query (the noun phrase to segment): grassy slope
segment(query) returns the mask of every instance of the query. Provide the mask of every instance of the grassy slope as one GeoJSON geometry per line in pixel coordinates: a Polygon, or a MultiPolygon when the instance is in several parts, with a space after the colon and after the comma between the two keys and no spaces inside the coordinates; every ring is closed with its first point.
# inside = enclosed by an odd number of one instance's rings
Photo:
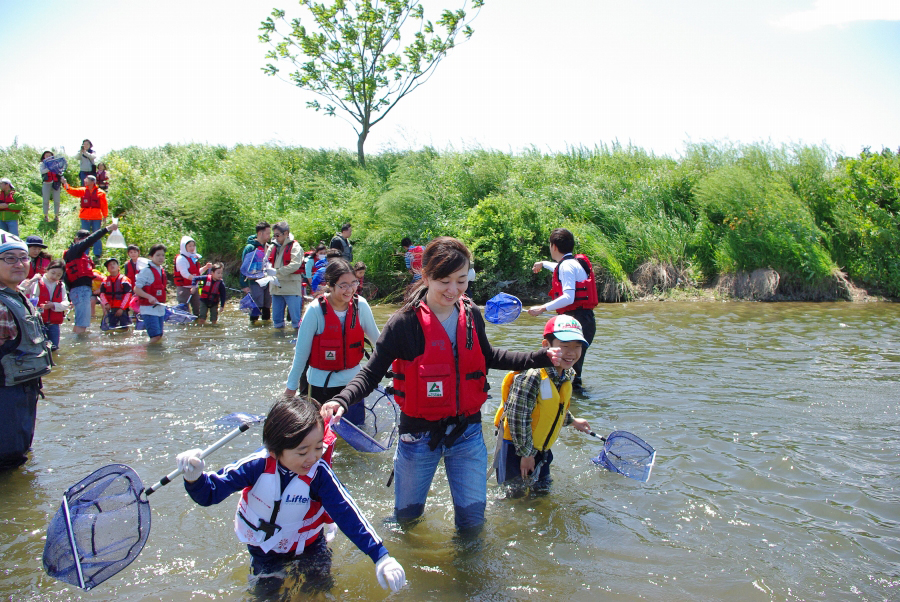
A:
{"type": "MultiPolygon", "coordinates": [[[[682,285],[710,282],[718,275],[763,268],[775,268],[799,298],[825,287],[838,267],[868,287],[896,296],[900,293],[898,229],[900,157],[890,151],[863,153],[857,158],[835,157],[821,147],[774,147],[763,145],[698,144],[688,146],[682,158],[658,157],[634,147],[577,148],[554,156],[534,151],[516,155],[480,150],[461,152],[387,152],[371,157],[366,171],[358,168],[352,153],[266,146],[229,148],[192,145],[114,151],[105,158],[111,169],[110,207],[121,218],[125,239],[146,249],[158,241],[169,246],[170,262],[182,234],[192,233],[206,258],[224,260],[233,274],[242,247],[258,221],[287,221],[305,248],[322,239],[327,243],[343,221],[353,222],[356,257],[369,265],[368,278],[385,294],[400,287],[403,269],[398,243],[404,235],[422,243],[442,233],[458,237],[472,247],[479,276],[476,290],[481,300],[497,292],[499,281],[513,281],[507,290],[529,296],[546,288],[546,274],[532,275],[530,265],[549,254],[545,243],[552,227],[568,227],[599,270],[607,298],[633,296],[638,274],[648,274],[647,265],[662,266],[657,272],[682,285]]],[[[60,224],[43,224],[37,163],[40,149],[13,147],[0,150],[0,175],[11,178],[27,205],[19,228],[23,235],[39,233],[58,257],[78,227],[76,200],[64,194],[60,224]]],[[[78,174],[70,169],[69,182],[75,182],[78,174]]]]}

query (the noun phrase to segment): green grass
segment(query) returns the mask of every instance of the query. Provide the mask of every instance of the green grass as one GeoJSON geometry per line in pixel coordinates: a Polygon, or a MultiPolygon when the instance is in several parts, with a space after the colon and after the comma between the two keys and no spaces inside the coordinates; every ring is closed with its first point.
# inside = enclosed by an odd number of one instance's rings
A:
{"type": "MultiPolygon", "coordinates": [[[[837,157],[824,147],[690,143],[680,158],[660,157],[636,147],[619,145],[571,148],[564,153],[546,155],[535,149],[516,155],[479,149],[440,152],[432,148],[372,155],[362,170],[351,152],[265,146],[220,147],[193,144],[117,150],[104,157],[111,170],[110,206],[127,240],[145,250],[158,241],[168,245],[171,263],[182,234],[192,234],[205,258],[224,261],[234,274],[240,251],[258,221],[287,221],[304,248],[331,237],[345,220],[354,224],[355,256],[369,265],[368,277],[384,295],[402,286],[399,242],[405,235],[422,244],[437,235],[458,236],[472,248],[479,276],[476,290],[482,298],[496,291],[496,281],[515,281],[509,290],[528,295],[546,288],[546,274],[535,275],[529,270],[534,261],[548,257],[547,238],[553,227],[568,227],[575,233],[580,247],[624,299],[631,295],[630,275],[646,262],[669,263],[692,274],[694,282],[710,282],[719,274],[768,266],[811,289],[822,285],[838,267],[876,291],[900,296],[900,223],[900,157],[891,151],[865,152],[858,157],[837,157]]],[[[37,166],[40,149],[14,146],[0,150],[0,176],[11,177],[26,205],[19,224],[22,234],[40,233],[56,257],[67,247],[79,225],[75,199],[64,194],[60,223],[43,224],[37,166]]],[[[70,168],[67,179],[75,183],[78,174],[70,168]]]]}

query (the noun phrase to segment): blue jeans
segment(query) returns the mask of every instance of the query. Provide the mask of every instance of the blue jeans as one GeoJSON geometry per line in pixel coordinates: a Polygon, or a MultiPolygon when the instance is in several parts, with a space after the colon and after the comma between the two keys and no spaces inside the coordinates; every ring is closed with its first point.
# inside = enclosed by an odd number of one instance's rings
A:
{"type": "Polygon", "coordinates": [[[19,235],[18,220],[4,220],[0,222],[0,229],[4,230],[9,233],[17,236],[19,235]]]}
{"type": "Polygon", "coordinates": [[[164,316],[142,315],[142,319],[147,334],[150,339],[163,335],[163,330],[164,316]]]}
{"type": "Polygon", "coordinates": [[[441,443],[433,452],[429,448],[430,435],[426,432],[402,436],[394,456],[395,488],[395,512],[397,520],[403,522],[422,516],[429,489],[439,462],[443,456],[454,507],[456,527],[461,530],[479,527],[483,524],[487,493],[487,452],[483,438],[481,423],[469,424],[463,433],[450,447],[441,443]]]}
{"type": "Polygon", "coordinates": [[[298,328],[301,320],[302,315],[303,299],[301,295],[272,295],[272,312],[273,326],[276,328],[282,328],[285,324],[285,306],[288,308],[293,328],[298,328]]]}
{"type": "Polygon", "coordinates": [[[87,328],[90,324],[91,320],[91,306],[92,288],[89,286],[78,286],[69,290],[69,298],[74,308],[75,314],[75,326],[87,328]]]}
{"type": "Polygon", "coordinates": [[[56,349],[59,347],[60,335],[60,324],[45,324],[44,329],[46,337],[50,340],[52,345],[52,349],[56,349]]]}
{"type": "MultiPolygon", "coordinates": [[[[87,230],[92,233],[100,229],[101,228],[102,220],[87,220],[81,219],[81,228],[87,230]]],[[[102,238],[93,244],[93,254],[96,259],[102,256],[103,249],[102,242],[102,238]]]]}

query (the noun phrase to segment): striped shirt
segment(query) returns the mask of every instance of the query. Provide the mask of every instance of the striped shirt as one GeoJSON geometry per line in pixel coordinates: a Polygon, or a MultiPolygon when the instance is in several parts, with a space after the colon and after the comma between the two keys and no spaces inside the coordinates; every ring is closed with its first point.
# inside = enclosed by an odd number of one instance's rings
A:
{"type": "Polygon", "coordinates": [[[10,312],[5,304],[0,303],[0,344],[2,344],[9,340],[12,340],[16,338],[18,334],[18,330],[12,313],[10,312]]]}

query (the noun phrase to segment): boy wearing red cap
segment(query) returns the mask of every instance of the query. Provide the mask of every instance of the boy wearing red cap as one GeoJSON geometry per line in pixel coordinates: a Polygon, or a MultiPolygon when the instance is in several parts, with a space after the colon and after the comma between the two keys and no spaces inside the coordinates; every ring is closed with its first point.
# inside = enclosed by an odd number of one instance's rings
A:
{"type": "Polygon", "coordinates": [[[569,410],[575,371],[573,367],[580,358],[587,343],[580,324],[573,316],[559,315],[548,321],[544,329],[543,348],[559,347],[562,351],[559,367],[534,368],[521,372],[508,372],[502,383],[501,404],[496,413],[494,423],[497,430],[498,438],[494,464],[498,483],[503,483],[521,476],[525,484],[535,491],[547,490],[551,482],[549,469],[553,458],[551,448],[563,426],[571,425],[579,431],[590,433],[591,429],[587,421],[573,416],[569,410]]]}

